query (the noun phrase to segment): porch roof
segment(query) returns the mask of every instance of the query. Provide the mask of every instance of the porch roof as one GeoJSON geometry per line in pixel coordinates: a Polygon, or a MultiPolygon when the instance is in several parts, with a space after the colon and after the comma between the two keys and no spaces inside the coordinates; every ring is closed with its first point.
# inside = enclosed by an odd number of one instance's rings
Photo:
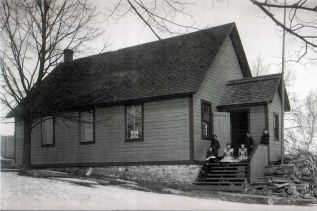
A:
{"type": "MultiPolygon", "coordinates": [[[[236,80],[229,81],[226,86],[225,92],[220,104],[219,107],[222,107],[238,105],[262,104],[271,103],[277,90],[278,90],[281,97],[281,74],[271,74],[263,76],[256,77],[252,77],[236,80]]],[[[287,93],[284,86],[285,94],[285,108],[284,106],[285,111],[290,111],[290,106],[287,93]]]]}

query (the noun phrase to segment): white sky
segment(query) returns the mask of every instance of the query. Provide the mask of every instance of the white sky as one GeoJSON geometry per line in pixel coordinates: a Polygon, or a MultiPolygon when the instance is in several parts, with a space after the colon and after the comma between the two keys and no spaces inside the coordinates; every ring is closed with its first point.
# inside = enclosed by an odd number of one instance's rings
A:
{"type": "MultiPolygon", "coordinates": [[[[250,66],[260,54],[264,59],[265,63],[272,64],[272,73],[280,71],[281,55],[282,32],[276,27],[270,19],[265,17],[261,11],[248,0],[228,0],[223,3],[216,3],[212,4],[210,0],[199,0],[198,2],[189,6],[188,11],[193,15],[196,25],[200,27],[215,26],[231,22],[235,22],[237,26],[250,66]]],[[[129,14],[117,20],[109,20],[100,25],[104,29],[104,33],[92,46],[99,50],[106,39],[110,42],[109,50],[113,50],[134,45],[156,40],[156,38],[143,24],[136,16],[129,14]]],[[[301,99],[309,91],[317,88],[317,68],[316,64],[310,64],[302,65],[295,63],[287,63],[287,71],[293,71],[295,79],[288,91],[293,93],[301,99]]],[[[13,135],[14,131],[13,124],[0,123],[0,135],[13,135]]],[[[105,12],[111,1],[103,1],[93,0],[98,6],[98,10],[105,12]]],[[[292,38],[287,38],[287,55],[291,53],[293,48],[296,44],[292,38]]],[[[188,19],[182,20],[181,17],[177,20],[184,24],[188,23],[188,19]]],[[[168,37],[173,35],[164,34],[163,37],[168,37]]],[[[80,57],[78,54],[74,57],[80,57]]]]}

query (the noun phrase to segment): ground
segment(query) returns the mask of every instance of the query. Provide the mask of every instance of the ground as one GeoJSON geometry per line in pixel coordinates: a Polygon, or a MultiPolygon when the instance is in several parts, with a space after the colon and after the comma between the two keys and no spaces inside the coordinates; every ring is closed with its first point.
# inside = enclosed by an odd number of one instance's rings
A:
{"type": "Polygon", "coordinates": [[[124,185],[119,185],[121,180],[116,180],[117,184],[112,181],[103,180],[101,184],[99,180],[72,177],[66,178],[59,177],[43,178],[39,178],[19,175],[15,172],[1,172],[1,209],[102,209],[121,210],[134,209],[151,210],[155,209],[166,210],[176,209],[201,210],[277,210],[285,209],[292,210],[316,210],[316,205],[310,206],[292,206],[253,204],[223,201],[219,198],[203,198],[183,196],[182,195],[150,192],[145,188],[143,188],[132,182],[125,181],[124,185]]]}

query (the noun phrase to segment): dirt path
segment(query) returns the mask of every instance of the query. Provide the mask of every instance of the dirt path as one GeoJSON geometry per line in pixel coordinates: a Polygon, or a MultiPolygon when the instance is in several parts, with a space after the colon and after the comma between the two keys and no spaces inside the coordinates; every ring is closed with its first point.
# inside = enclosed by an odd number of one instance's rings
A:
{"type": "Polygon", "coordinates": [[[166,210],[176,209],[189,210],[280,210],[284,209],[291,210],[317,210],[316,206],[297,207],[293,206],[280,206],[270,205],[248,204],[234,202],[230,202],[214,199],[205,199],[168,194],[161,194],[136,190],[108,184],[101,185],[93,181],[89,180],[73,178],[37,178],[24,176],[20,176],[13,172],[1,172],[1,209],[112,209],[121,210],[134,209],[151,210],[155,209],[166,210]]]}

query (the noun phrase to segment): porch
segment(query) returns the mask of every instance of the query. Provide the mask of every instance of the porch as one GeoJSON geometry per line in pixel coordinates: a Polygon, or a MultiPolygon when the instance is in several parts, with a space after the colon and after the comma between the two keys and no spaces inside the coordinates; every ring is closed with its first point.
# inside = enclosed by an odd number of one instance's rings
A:
{"type": "Polygon", "coordinates": [[[201,168],[201,169],[194,184],[199,185],[207,185],[211,187],[210,189],[215,190],[238,191],[243,191],[247,183],[252,183],[264,175],[264,170],[268,163],[268,145],[257,144],[252,151],[250,155],[248,160],[240,162],[222,162],[218,161],[210,162],[206,161],[201,168]]]}

